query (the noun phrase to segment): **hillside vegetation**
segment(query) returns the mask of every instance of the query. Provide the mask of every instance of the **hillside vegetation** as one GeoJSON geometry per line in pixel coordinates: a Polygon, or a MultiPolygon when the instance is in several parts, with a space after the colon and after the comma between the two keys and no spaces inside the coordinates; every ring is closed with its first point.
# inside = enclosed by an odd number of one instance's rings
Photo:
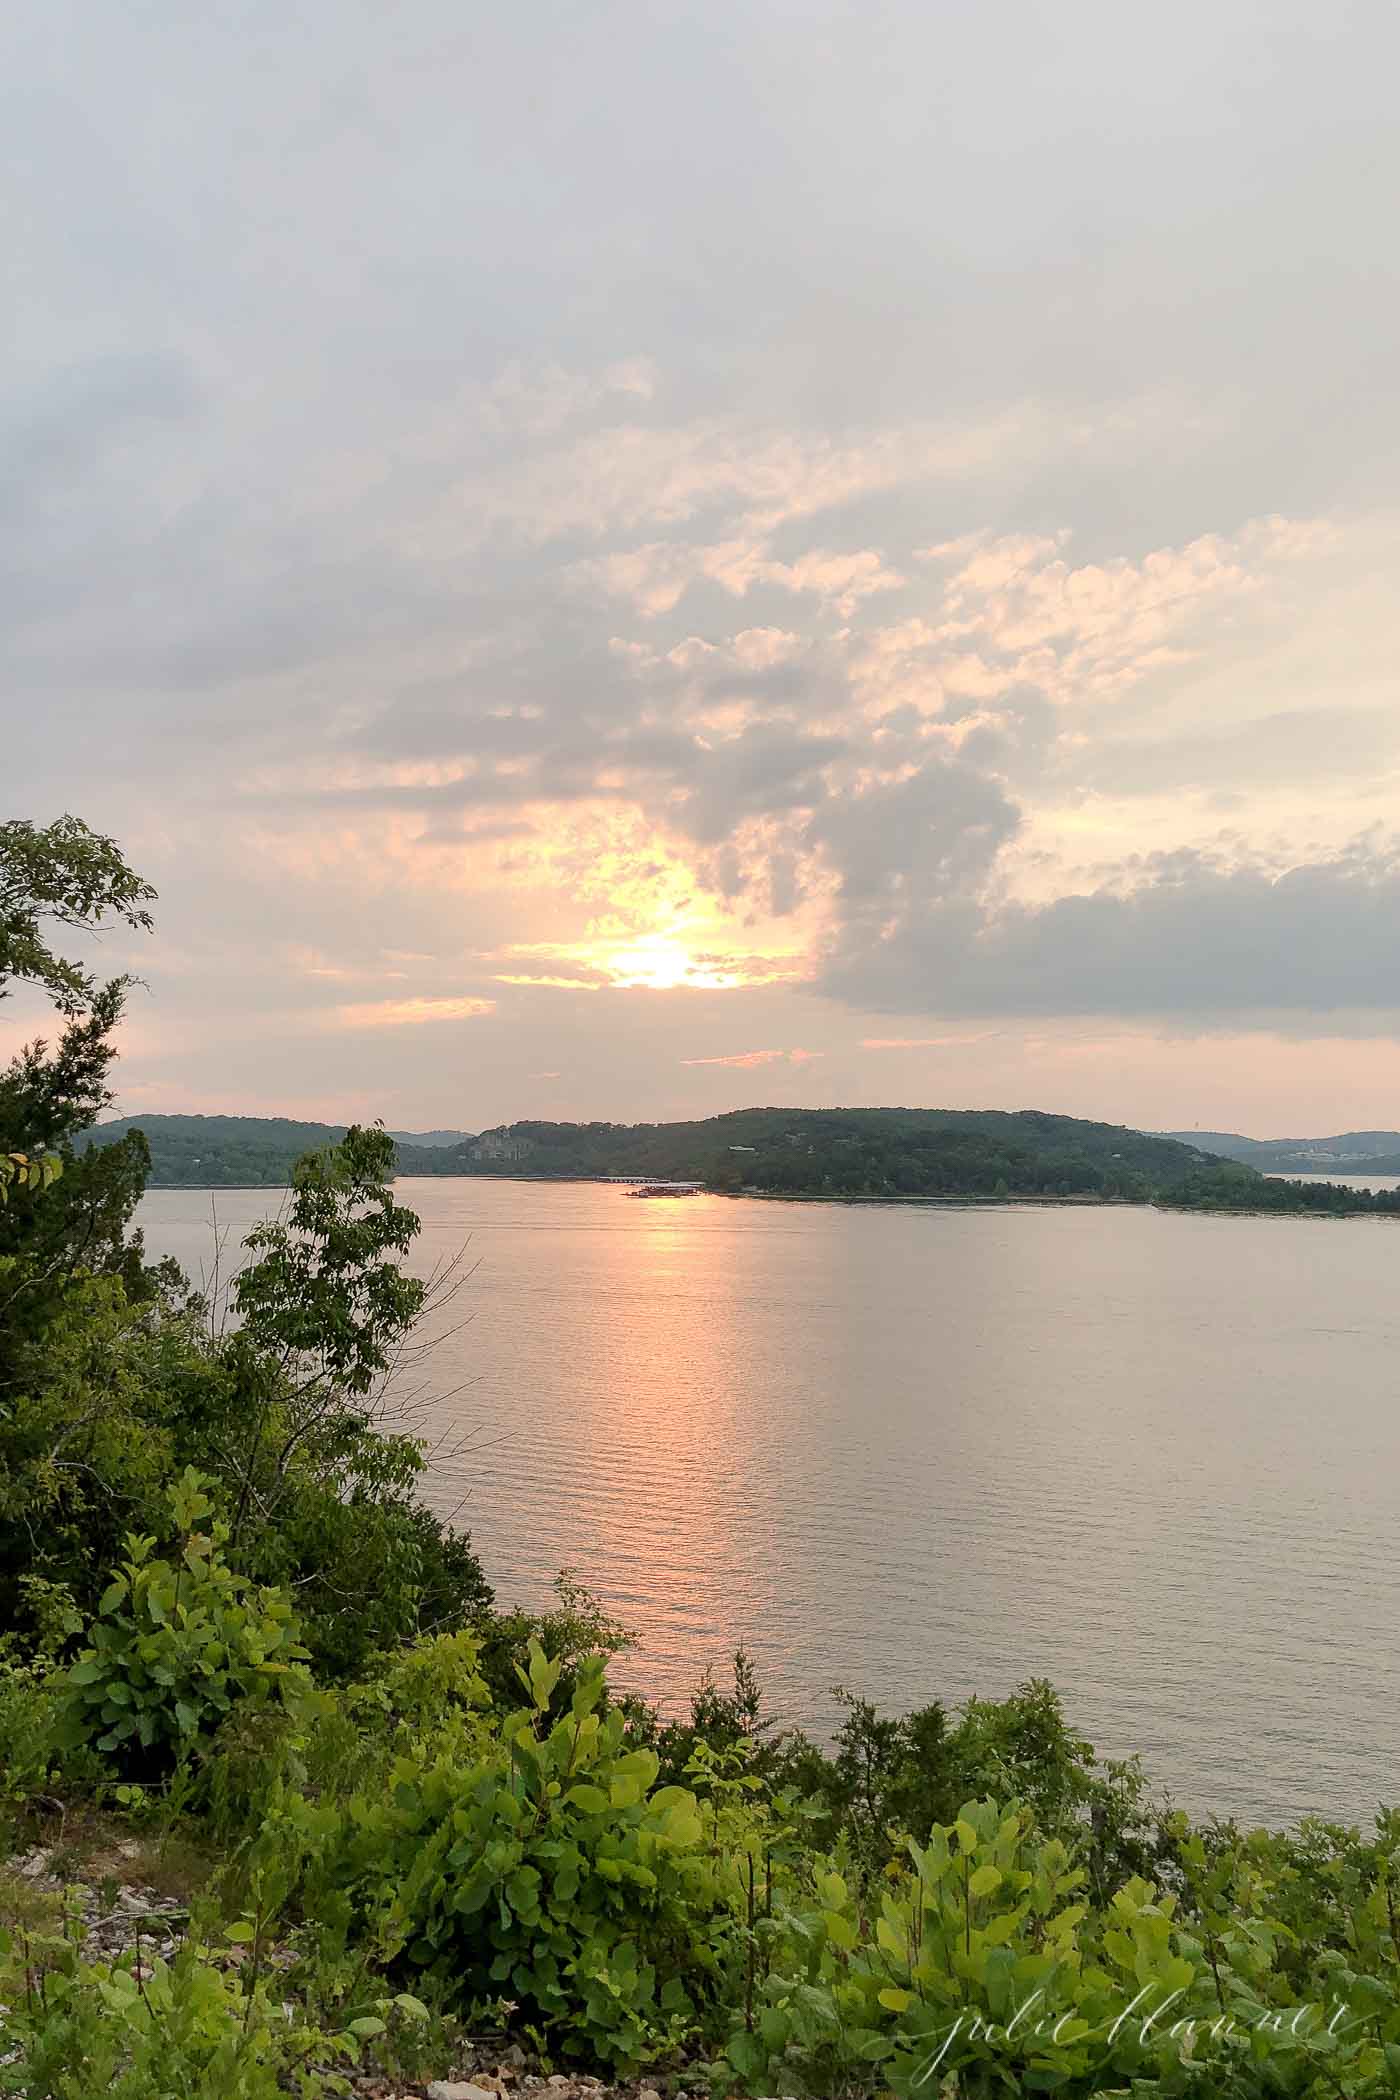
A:
{"type": "MultiPolygon", "coordinates": [[[[287,1186],[296,1160],[304,1153],[335,1144],[345,1137],[347,1125],[244,1116],[156,1114],[113,1118],[80,1135],[79,1148],[119,1144],[132,1130],[142,1132],[150,1149],[150,1186],[227,1187],[287,1186]]],[[[425,1133],[388,1132],[405,1164],[401,1171],[431,1171],[426,1164],[415,1165],[419,1152],[461,1145],[466,1134],[458,1131],[434,1131],[425,1133]]]]}
{"type": "Polygon", "coordinates": [[[526,1120],[483,1134],[476,1147],[442,1153],[433,1172],[497,1172],[557,1176],[653,1175],[659,1178],[694,1179],[719,1190],[876,1197],[1041,1194],[1145,1198],[1152,1190],[1201,1166],[1204,1156],[1192,1148],[1115,1126],[1031,1111],[1015,1113],[891,1108],[813,1110],[753,1108],[698,1121],[657,1124],[568,1124],[526,1120]],[[509,1159],[480,1155],[487,1140],[495,1140],[512,1155],[509,1159]]]}
{"type": "Polygon", "coordinates": [[[854,1200],[1039,1198],[1148,1202],[1193,1209],[1343,1214],[1400,1212],[1400,1200],[1325,1183],[1267,1180],[1258,1171],[1176,1140],[1117,1126],[1048,1113],[887,1108],[814,1110],[760,1108],[693,1122],[646,1125],[517,1122],[483,1134],[463,1147],[416,1158],[406,1172],[564,1178],[637,1175],[696,1181],[724,1193],[854,1200]]]}
{"type": "Polygon", "coordinates": [[[1166,1134],[1208,1153],[1243,1163],[1269,1174],[1325,1173],[1329,1171],[1370,1175],[1400,1175],[1400,1133],[1393,1130],[1347,1132],[1326,1137],[1258,1140],[1227,1132],[1175,1132],[1166,1134]]]}
{"type": "MultiPolygon", "coordinates": [[[[1057,1200],[1151,1202],[1179,1208],[1337,1214],[1400,1212],[1400,1198],[1390,1192],[1373,1196],[1327,1182],[1266,1179],[1261,1169],[1172,1138],[1050,1113],[889,1108],[815,1110],[754,1108],[696,1121],[655,1124],[516,1122],[445,1144],[446,1133],[390,1133],[398,1175],[594,1179],[616,1176],[695,1181],[718,1193],[853,1200],[1057,1200]]],[[[334,1145],[345,1136],[341,1126],[268,1118],[151,1115],[119,1119],[79,1135],[78,1148],[116,1146],[138,1133],[150,1152],[150,1186],[284,1186],[300,1154],[334,1145]]]]}

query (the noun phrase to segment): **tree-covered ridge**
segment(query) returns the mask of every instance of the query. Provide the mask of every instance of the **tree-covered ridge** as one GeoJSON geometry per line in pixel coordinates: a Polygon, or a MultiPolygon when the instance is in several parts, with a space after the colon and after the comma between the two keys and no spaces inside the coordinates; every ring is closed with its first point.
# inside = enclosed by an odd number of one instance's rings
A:
{"type": "Polygon", "coordinates": [[[580,1178],[625,1174],[698,1181],[718,1192],[876,1200],[1028,1197],[1161,1203],[1188,1208],[1355,1212],[1400,1210],[1396,1199],[1332,1186],[1267,1181],[1253,1169],[1219,1159],[1192,1145],[1119,1126],[1031,1110],[1016,1112],[889,1108],[811,1110],[756,1107],[692,1123],[643,1124],[515,1122],[402,1171],[580,1178]]]}
{"type": "Polygon", "coordinates": [[[899,1196],[1009,1193],[1144,1196],[1164,1179],[1197,1166],[1201,1156],[1185,1146],[1118,1127],[1032,1111],[994,1112],[890,1108],[810,1110],[771,1108],[741,1110],[699,1121],[658,1124],[560,1124],[525,1120],[482,1135],[474,1147],[444,1155],[436,1170],[567,1175],[636,1174],[703,1181],[712,1188],[776,1193],[899,1196]],[[492,1137],[520,1150],[506,1163],[482,1154],[492,1137]]]}
{"type": "MultiPolygon", "coordinates": [[[[874,1108],[811,1110],[772,1108],[744,1109],[696,1121],[653,1124],[517,1122],[445,1143],[452,1133],[390,1133],[399,1175],[591,1179],[624,1176],[693,1181],[720,1193],[858,1200],[1047,1199],[1160,1203],[1180,1208],[1342,1214],[1400,1211],[1393,1193],[1371,1194],[1324,1182],[1266,1180],[1261,1170],[1177,1139],[1044,1112],[874,1108]]],[[[343,1126],[274,1118],[154,1115],[119,1119],[75,1135],[75,1148],[148,1145],[151,1186],[216,1187],[285,1186],[300,1155],[341,1142],[343,1126]]]]}
{"type": "MultiPolygon", "coordinates": [[[[151,1148],[150,1186],[223,1187],[287,1186],[296,1160],[306,1152],[330,1147],[345,1138],[347,1125],[278,1118],[186,1114],[152,1114],[116,1118],[82,1134],[78,1147],[113,1145],[139,1129],[151,1148]]],[[[434,1131],[425,1133],[392,1132],[404,1173],[433,1171],[418,1153],[462,1144],[463,1132],[434,1131]]]]}
{"type": "Polygon", "coordinates": [[[1400,1131],[1353,1131],[1324,1137],[1261,1140],[1224,1132],[1174,1132],[1165,1134],[1193,1145],[1208,1153],[1249,1165],[1267,1174],[1338,1173],[1374,1175],[1400,1175],[1400,1131]]]}
{"type": "MultiPolygon", "coordinates": [[[[722,1191],[851,1196],[908,1196],[1030,1194],[1144,1199],[1168,1180],[1199,1168],[1203,1155],[1192,1147],[1111,1125],[1043,1113],[906,1109],[810,1110],[754,1108],[696,1121],[655,1124],[517,1122],[431,1149],[395,1132],[398,1172],[413,1175],[517,1175],[527,1178],[593,1178],[627,1174],[700,1181],[722,1191]]],[[[150,1147],[152,1186],[283,1185],[301,1153],[335,1144],[345,1135],[343,1126],[274,1118],[150,1115],[113,1120],[87,1134],[86,1143],[105,1146],[138,1129],[150,1147]]]]}

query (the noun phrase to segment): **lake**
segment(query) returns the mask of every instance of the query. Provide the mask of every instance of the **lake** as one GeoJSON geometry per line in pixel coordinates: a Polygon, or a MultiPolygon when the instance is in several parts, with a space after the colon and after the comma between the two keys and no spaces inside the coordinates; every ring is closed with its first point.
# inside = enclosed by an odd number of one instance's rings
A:
{"type": "MultiPolygon", "coordinates": [[[[1033,1674],[1059,1686],[1072,1720],[1107,1754],[1137,1752],[1183,1807],[1279,1822],[1312,1812],[1357,1818],[1400,1793],[1400,1560],[1396,1547],[1400,1221],[1207,1217],[1122,1208],[921,1208],[628,1197],[615,1186],[406,1179],[398,1194],[422,1214],[421,1264],[466,1250],[473,1269],[418,1376],[442,1447],[426,1492],[443,1513],[460,1509],[502,1602],[544,1603],[555,1571],[570,1566],[639,1636],[619,1675],[680,1706],[707,1663],[722,1674],[735,1643],[751,1649],[773,1712],[819,1733],[832,1726],[836,1683],[892,1708],[1005,1693],[1033,1674]]],[[[234,1240],[281,1192],[152,1191],[139,1214],[151,1248],[200,1273],[212,1250],[210,1203],[234,1240]]]]}

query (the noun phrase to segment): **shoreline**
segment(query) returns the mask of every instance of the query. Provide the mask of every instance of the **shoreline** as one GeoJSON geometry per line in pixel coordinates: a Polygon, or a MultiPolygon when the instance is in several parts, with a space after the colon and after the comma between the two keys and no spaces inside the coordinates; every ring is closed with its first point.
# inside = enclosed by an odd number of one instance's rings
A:
{"type": "MultiPolygon", "coordinates": [[[[994,1195],[971,1192],[957,1195],[877,1194],[842,1194],[825,1191],[783,1191],[701,1188],[698,1193],[730,1201],[836,1205],[842,1207],[887,1207],[944,1209],[1012,1210],[1030,1208],[1100,1208],[1158,1212],[1169,1215],[1333,1222],[1361,1218],[1382,1219],[1400,1216],[1400,1211],[1374,1210],[1283,1209],[1266,1206],[1207,1206],[1083,1193],[1066,1195],[1035,1192],[994,1195]]],[[[455,1175],[396,1175],[393,1181],[442,1183],[503,1182],[549,1186],[614,1187],[624,1193],[624,1184],[607,1176],[479,1173],[455,1175]]],[[[153,1180],[146,1184],[146,1193],[287,1193],[291,1183],[220,1184],[161,1182],[153,1180]]]]}

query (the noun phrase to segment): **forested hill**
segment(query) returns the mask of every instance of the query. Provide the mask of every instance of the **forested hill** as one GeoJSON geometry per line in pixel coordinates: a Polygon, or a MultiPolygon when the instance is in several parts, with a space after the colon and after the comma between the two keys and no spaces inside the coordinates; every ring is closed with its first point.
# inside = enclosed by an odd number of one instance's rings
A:
{"type": "MultiPolygon", "coordinates": [[[[133,1129],[143,1130],[151,1150],[150,1186],[230,1187],[286,1185],[294,1161],[305,1152],[323,1148],[344,1137],[346,1125],[273,1118],[191,1115],[140,1115],[115,1119],[84,1134],[78,1144],[111,1144],[133,1129]]],[[[423,1133],[390,1132],[398,1147],[401,1172],[424,1171],[414,1162],[438,1149],[461,1145],[467,1135],[460,1131],[434,1131],[423,1133]]]]}
{"type": "Polygon", "coordinates": [[[1252,1139],[1232,1132],[1173,1132],[1164,1134],[1196,1146],[1204,1152],[1240,1162],[1270,1174],[1329,1173],[1400,1175],[1400,1132],[1368,1130],[1314,1138],[1252,1139]]]}
{"type": "MultiPolygon", "coordinates": [[[[1172,1138],[1049,1113],[884,1108],[816,1110],[755,1108],[698,1121],[657,1124],[515,1122],[447,1143],[454,1133],[395,1133],[398,1173],[408,1176],[508,1176],[543,1180],[637,1176],[698,1181],[719,1192],[857,1199],[1042,1197],[1151,1201],[1189,1208],[1348,1212],[1400,1210],[1396,1195],[1370,1196],[1327,1183],[1268,1180],[1255,1168],[1172,1138]]],[[[344,1126],[279,1119],[155,1115],[119,1119],[87,1134],[86,1142],[109,1143],[133,1127],[144,1130],[152,1153],[152,1187],[283,1186],[298,1155],[338,1140],[344,1126]]]]}
{"type": "Polygon", "coordinates": [[[817,1110],[754,1108],[695,1122],[644,1124],[518,1122],[483,1133],[462,1148],[434,1154],[427,1172],[560,1177],[635,1175],[697,1180],[720,1190],[847,1196],[897,1196],[1030,1193],[1140,1197],[1202,1165],[1205,1156],[1188,1146],[1118,1127],[1050,1114],[884,1108],[817,1110]]]}
{"type": "Polygon", "coordinates": [[[815,1110],[759,1108],[693,1122],[650,1125],[568,1124],[522,1121],[483,1132],[458,1148],[416,1157],[410,1172],[489,1174],[555,1178],[637,1175],[696,1180],[717,1191],[848,1199],[1049,1197],[1156,1202],[1189,1209],[1341,1213],[1400,1212],[1400,1197],[1362,1193],[1326,1183],[1272,1180],[1246,1165],[1216,1157],[1195,1144],[1117,1126],[1035,1111],[1005,1112],[886,1108],[815,1110]]]}

